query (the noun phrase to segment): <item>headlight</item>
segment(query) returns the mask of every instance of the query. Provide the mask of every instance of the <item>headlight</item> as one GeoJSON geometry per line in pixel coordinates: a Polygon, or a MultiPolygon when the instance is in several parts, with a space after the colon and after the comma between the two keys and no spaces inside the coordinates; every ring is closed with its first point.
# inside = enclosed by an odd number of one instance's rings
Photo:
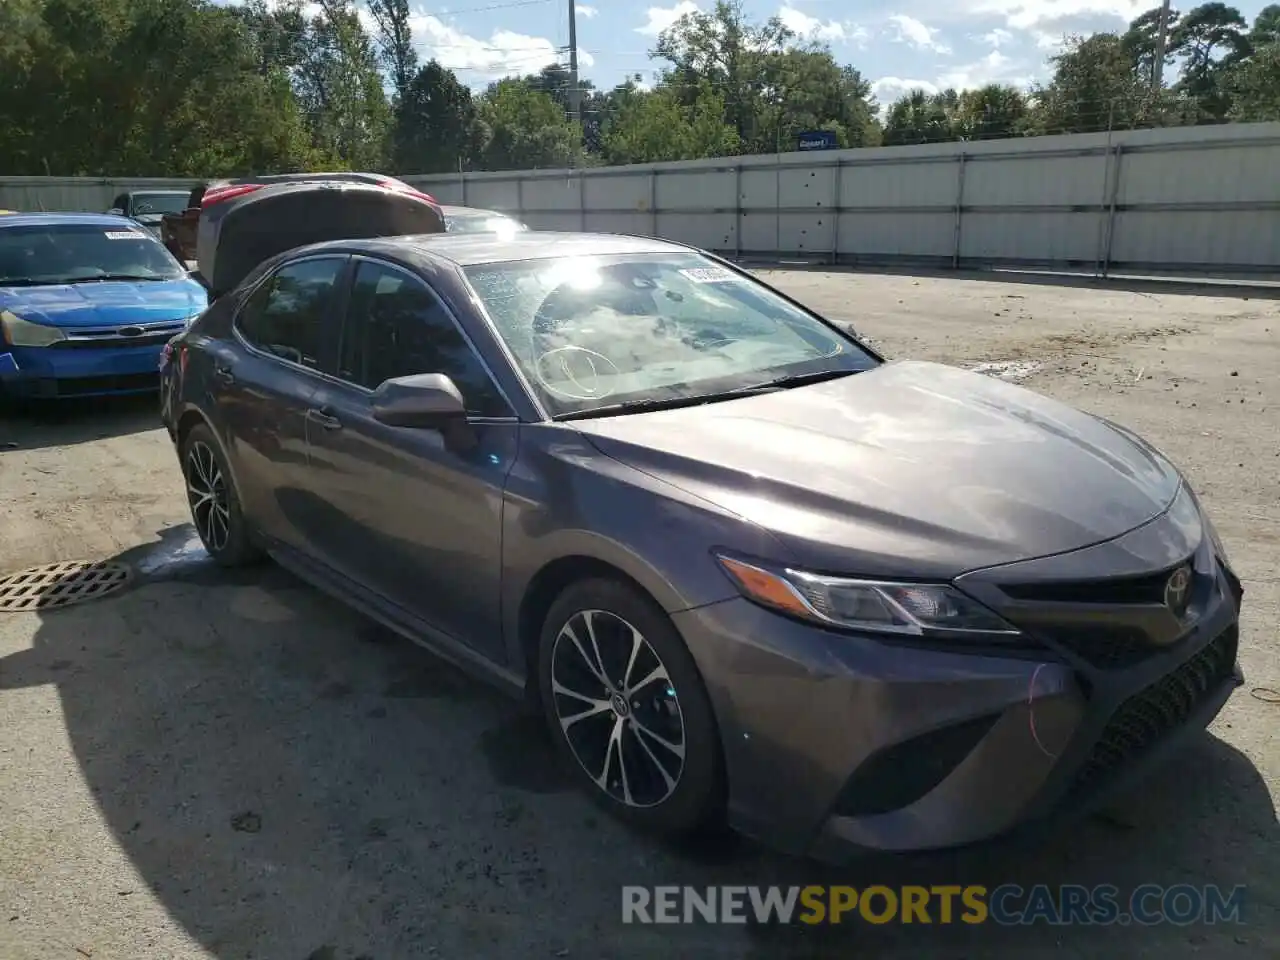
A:
{"type": "Polygon", "coordinates": [[[11,346],[26,347],[47,347],[66,338],[65,332],[57,328],[24,320],[7,311],[0,311],[0,330],[3,334],[3,341],[11,346]]]}
{"type": "Polygon", "coordinates": [[[746,598],[801,618],[836,627],[907,636],[942,635],[995,635],[1007,638],[1018,636],[1021,632],[982,605],[949,585],[892,582],[828,577],[792,569],[772,569],[717,554],[720,565],[746,598]]]}
{"type": "Polygon", "coordinates": [[[1211,544],[1219,562],[1230,569],[1231,565],[1230,560],[1216,527],[1201,507],[1201,518],[1204,528],[1210,539],[1211,544]]]}

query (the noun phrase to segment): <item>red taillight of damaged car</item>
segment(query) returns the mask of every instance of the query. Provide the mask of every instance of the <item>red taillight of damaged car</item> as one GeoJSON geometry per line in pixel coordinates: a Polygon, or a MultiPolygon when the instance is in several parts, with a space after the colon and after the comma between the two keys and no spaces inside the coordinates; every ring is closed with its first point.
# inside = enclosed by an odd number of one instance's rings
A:
{"type": "Polygon", "coordinates": [[[206,208],[214,204],[225,201],[262,189],[262,184],[240,184],[207,190],[201,201],[201,207],[206,208]]]}

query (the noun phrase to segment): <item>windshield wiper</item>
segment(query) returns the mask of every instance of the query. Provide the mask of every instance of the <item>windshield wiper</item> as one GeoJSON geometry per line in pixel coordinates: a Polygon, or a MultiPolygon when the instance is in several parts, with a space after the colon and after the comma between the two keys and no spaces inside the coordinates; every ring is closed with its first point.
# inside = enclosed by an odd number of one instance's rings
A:
{"type": "Polygon", "coordinates": [[[687,395],[626,401],[560,415],[554,418],[559,421],[608,416],[621,413],[637,413],[680,408],[735,399],[758,394],[835,379],[859,372],[851,370],[839,370],[785,376],[759,383],[706,394],[687,395]]]}
{"type": "Polygon", "coordinates": [[[62,281],[69,284],[89,282],[110,282],[114,281],[127,282],[167,281],[179,278],[175,276],[146,275],[115,273],[71,278],[62,281]]]}
{"type": "Polygon", "coordinates": [[[743,387],[731,392],[738,393],[755,393],[819,383],[851,375],[860,372],[855,370],[828,370],[826,371],[796,374],[780,377],[743,387]]]}

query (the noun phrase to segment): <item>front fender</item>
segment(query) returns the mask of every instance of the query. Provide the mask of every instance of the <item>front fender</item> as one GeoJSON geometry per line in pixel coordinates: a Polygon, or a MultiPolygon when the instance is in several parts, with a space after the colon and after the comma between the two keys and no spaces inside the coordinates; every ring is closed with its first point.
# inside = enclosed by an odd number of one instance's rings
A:
{"type": "Polygon", "coordinates": [[[520,455],[508,478],[503,511],[502,622],[511,664],[523,662],[520,609],[536,577],[551,564],[567,558],[584,558],[613,567],[640,585],[668,614],[691,609],[739,595],[712,555],[712,548],[723,548],[758,556],[787,557],[780,543],[766,530],[655,477],[645,474],[601,453],[576,431],[558,424],[534,424],[522,429],[520,455]]]}

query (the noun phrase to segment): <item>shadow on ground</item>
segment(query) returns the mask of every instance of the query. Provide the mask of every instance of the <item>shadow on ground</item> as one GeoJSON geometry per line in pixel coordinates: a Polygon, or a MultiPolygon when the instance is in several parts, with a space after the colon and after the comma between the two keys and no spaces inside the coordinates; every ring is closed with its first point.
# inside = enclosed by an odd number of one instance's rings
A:
{"type": "Polygon", "coordinates": [[[1007,284],[1017,284],[1149,294],[1199,296],[1267,300],[1280,299],[1280,280],[1272,279],[1255,282],[1176,276],[1138,277],[1120,275],[1103,278],[1090,273],[1055,272],[1026,270],[991,269],[938,269],[908,265],[892,266],[836,266],[818,263],[757,262],[743,260],[740,265],[757,271],[843,273],[853,276],[862,275],[902,276],[924,279],[946,279],[1007,284]]]}
{"type": "Polygon", "coordinates": [[[0,453],[14,449],[34,449],[70,445],[147,431],[161,427],[158,394],[147,394],[46,401],[13,400],[0,397],[0,453]]]}
{"type": "Polygon", "coordinates": [[[1258,956],[1277,915],[1277,823],[1266,785],[1244,755],[1208,733],[1123,807],[1039,846],[880,860],[837,871],[770,855],[747,842],[723,838],[676,850],[630,834],[565,785],[539,724],[514,705],[417,648],[394,638],[270,565],[230,575],[210,567],[181,528],[168,532],[161,547],[123,556],[143,572],[128,593],[41,615],[33,648],[0,660],[0,690],[57,684],[73,751],[114,837],[166,910],[216,957],[339,960],[427,957],[824,957],[1025,957],[1258,956]],[[790,927],[624,926],[620,919],[621,885],[947,883],[1111,883],[1126,891],[1141,883],[1248,884],[1245,927],[1078,928],[848,925],[823,929],[790,927]]]}

